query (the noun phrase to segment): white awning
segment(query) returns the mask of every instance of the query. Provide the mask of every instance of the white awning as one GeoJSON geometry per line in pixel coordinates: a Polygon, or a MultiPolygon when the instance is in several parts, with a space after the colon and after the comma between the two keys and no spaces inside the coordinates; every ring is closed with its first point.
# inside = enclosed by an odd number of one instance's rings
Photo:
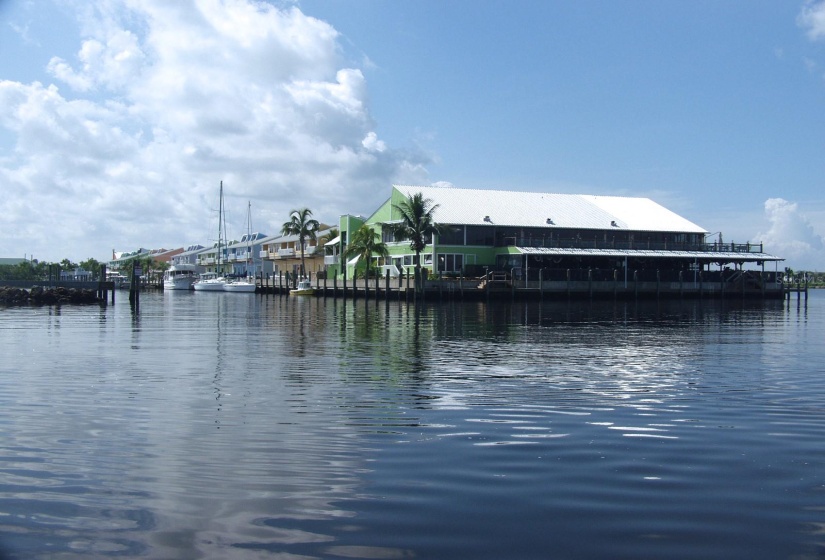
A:
{"type": "Polygon", "coordinates": [[[336,245],[340,242],[341,238],[341,236],[340,235],[329,241],[324,244],[325,246],[336,245]]]}
{"type": "Polygon", "coordinates": [[[355,266],[359,260],[360,259],[360,255],[359,255],[347,262],[347,265],[355,266]]]}

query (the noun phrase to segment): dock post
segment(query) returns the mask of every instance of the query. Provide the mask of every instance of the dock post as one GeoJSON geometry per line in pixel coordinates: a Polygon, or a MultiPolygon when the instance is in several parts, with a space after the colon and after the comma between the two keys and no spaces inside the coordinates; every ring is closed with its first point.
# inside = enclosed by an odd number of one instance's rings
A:
{"type": "Polygon", "coordinates": [[[588,267],[588,285],[589,299],[591,299],[592,301],[593,295],[593,280],[592,269],[588,267]]]}
{"type": "Polygon", "coordinates": [[[725,285],[724,270],[723,270],[721,271],[720,272],[720,289],[721,299],[725,299],[725,285]]]}
{"type": "Polygon", "coordinates": [[[390,292],[390,276],[388,272],[385,277],[385,300],[387,301],[389,300],[390,292]]]}
{"type": "Polygon", "coordinates": [[[132,260],[132,273],[130,285],[130,301],[136,313],[139,312],[139,299],[140,293],[139,278],[142,273],[142,269],[138,265],[137,260],[132,260]]]}
{"type": "Polygon", "coordinates": [[[567,296],[569,300],[571,296],[571,289],[570,285],[571,279],[570,280],[571,273],[570,275],[570,270],[569,267],[566,271],[566,286],[567,296]]]}
{"type": "Polygon", "coordinates": [[[539,283],[540,301],[543,301],[544,292],[543,287],[543,268],[539,268],[539,283]]]}
{"type": "Polygon", "coordinates": [[[510,277],[511,285],[511,301],[515,301],[515,285],[516,285],[514,269],[511,269],[511,279],[510,277]]]}
{"type": "Polygon", "coordinates": [[[613,274],[614,286],[613,288],[614,302],[617,298],[618,284],[618,269],[614,268],[613,274]]]}
{"type": "Polygon", "coordinates": [[[656,296],[658,300],[660,296],[660,272],[658,268],[656,271],[656,296]]]}
{"type": "Polygon", "coordinates": [[[683,299],[684,295],[683,288],[683,271],[679,270],[679,289],[680,299],[683,299]]]}
{"type": "Polygon", "coordinates": [[[634,288],[635,295],[635,299],[638,300],[639,293],[638,278],[638,270],[634,270],[633,272],[634,288]]]}

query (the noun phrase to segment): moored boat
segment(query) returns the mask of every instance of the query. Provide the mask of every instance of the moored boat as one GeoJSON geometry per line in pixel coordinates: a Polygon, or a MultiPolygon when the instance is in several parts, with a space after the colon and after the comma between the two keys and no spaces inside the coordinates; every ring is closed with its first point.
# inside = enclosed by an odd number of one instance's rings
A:
{"type": "Polygon", "coordinates": [[[309,279],[303,279],[298,282],[297,287],[289,291],[291,295],[313,295],[315,291],[309,279]]]}
{"type": "Polygon", "coordinates": [[[214,273],[203,273],[200,277],[193,285],[193,289],[197,291],[224,291],[224,287],[227,283],[225,278],[214,273]]]}
{"type": "MultiPolygon", "coordinates": [[[[193,284],[193,289],[197,291],[224,291],[224,287],[227,282],[225,276],[219,276],[217,272],[210,272],[201,274],[200,279],[193,284]]],[[[219,194],[218,229],[218,238],[216,244],[216,271],[221,271],[222,267],[223,237],[223,233],[224,229],[223,224],[224,215],[223,198],[223,184],[221,180],[219,194]]]]}
{"type": "Polygon", "coordinates": [[[130,282],[128,277],[118,272],[107,272],[107,281],[113,282],[115,289],[124,289],[129,287],[130,282]]]}
{"type": "Polygon", "coordinates": [[[242,278],[226,282],[223,287],[223,290],[228,292],[253,293],[256,291],[256,285],[254,281],[248,278],[242,278]]]}
{"type": "Polygon", "coordinates": [[[163,284],[164,290],[189,290],[193,289],[193,284],[198,280],[198,276],[195,265],[189,264],[174,265],[164,272],[163,284]]]}

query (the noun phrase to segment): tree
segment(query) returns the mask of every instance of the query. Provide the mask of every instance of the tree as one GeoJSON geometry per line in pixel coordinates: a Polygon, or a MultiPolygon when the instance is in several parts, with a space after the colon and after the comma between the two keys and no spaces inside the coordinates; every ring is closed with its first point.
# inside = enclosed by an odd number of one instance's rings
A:
{"type": "Polygon", "coordinates": [[[374,229],[364,224],[352,234],[351,238],[345,253],[346,257],[358,256],[359,260],[363,260],[366,266],[365,279],[369,279],[372,256],[375,255],[385,258],[389,257],[389,251],[385,244],[377,239],[374,229]]]}
{"type": "Polygon", "coordinates": [[[79,265],[83,270],[94,273],[96,276],[100,271],[101,263],[92,257],[88,259],[80,262],[79,265]]]}
{"type": "Polygon", "coordinates": [[[415,252],[415,265],[416,287],[418,287],[421,277],[421,269],[420,254],[425,248],[429,239],[440,231],[440,227],[434,222],[434,214],[439,205],[433,204],[432,200],[424,198],[421,192],[409,195],[406,200],[392,206],[393,209],[401,214],[401,221],[397,223],[387,224],[394,232],[399,239],[409,240],[411,249],[415,252]]]}
{"type": "Polygon", "coordinates": [[[305,243],[307,239],[312,240],[316,240],[316,234],[320,227],[319,221],[311,218],[313,212],[307,208],[290,211],[290,221],[284,223],[281,232],[284,235],[297,235],[299,240],[301,255],[301,276],[305,276],[305,259],[304,255],[305,249],[305,243]]]}
{"type": "MultiPolygon", "coordinates": [[[[331,241],[340,235],[339,229],[335,228],[330,228],[327,233],[322,236],[318,238],[319,245],[324,246],[331,241]]],[[[325,254],[330,254],[329,252],[325,249],[325,254]]]]}

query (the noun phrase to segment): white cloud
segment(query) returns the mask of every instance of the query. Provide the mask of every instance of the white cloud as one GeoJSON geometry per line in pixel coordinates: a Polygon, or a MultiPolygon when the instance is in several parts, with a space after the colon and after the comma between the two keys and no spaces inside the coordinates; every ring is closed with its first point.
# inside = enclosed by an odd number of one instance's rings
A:
{"type": "Polygon", "coordinates": [[[806,30],[808,37],[813,40],[825,39],[825,1],[821,0],[810,0],[806,2],[797,18],[798,25],[806,30]]]}
{"type": "Polygon", "coordinates": [[[246,200],[252,199],[254,228],[273,234],[293,207],[308,206],[321,221],[335,222],[341,213],[369,213],[387,196],[392,182],[426,181],[426,156],[390,149],[378,136],[368,108],[367,82],[362,72],[343,61],[337,30],[294,7],[282,10],[254,0],[101,0],[76,4],[84,34],[75,57],[52,57],[46,69],[54,84],[0,81],[0,126],[12,134],[13,148],[0,152],[0,178],[8,188],[0,206],[6,231],[0,238],[0,255],[16,256],[28,253],[45,260],[105,258],[111,251],[209,242],[219,180],[225,181],[229,207],[236,206],[237,228],[245,230],[246,200]]]}
{"type": "Polygon", "coordinates": [[[807,216],[800,211],[797,204],[780,198],[772,198],[765,201],[765,215],[770,225],[766,232],[757,234],[754,239],[765,244],[765,251],[786,258],[786,265],[796,269],[819,270],[825,270],[825,242],[821,234],[817,233],[807,216]]]}

